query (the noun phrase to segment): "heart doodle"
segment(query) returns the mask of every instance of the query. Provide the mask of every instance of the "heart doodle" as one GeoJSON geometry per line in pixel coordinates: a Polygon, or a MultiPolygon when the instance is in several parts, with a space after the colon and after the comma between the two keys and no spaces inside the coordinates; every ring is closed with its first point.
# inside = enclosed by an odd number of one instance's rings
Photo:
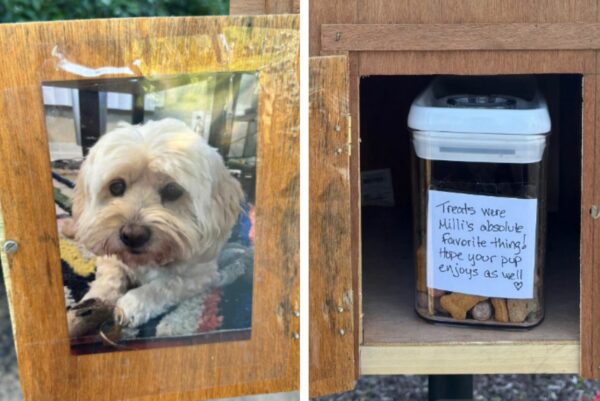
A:
{"type": "Polygon", "coordinates": [[[520,290],[523,286],[523,282],[519,281],[520,282],[515,282],[513,283],[515,288],[517,289],[515,290],[520,290]]]}

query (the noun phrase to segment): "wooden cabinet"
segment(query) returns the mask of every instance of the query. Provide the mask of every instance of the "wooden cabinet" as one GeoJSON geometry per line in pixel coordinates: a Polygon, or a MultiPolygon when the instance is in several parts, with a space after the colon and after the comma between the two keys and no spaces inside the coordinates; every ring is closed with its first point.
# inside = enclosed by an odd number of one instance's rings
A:
{"type": "MultiPolygon", "coordinates": [[[[0,49],[4,56],[0,64],[0,168],[1,242],[11,240],[15,246],[6,246],[1,254],[3,270],[10,302],[22,388],[25,400],[199,400],[271,392],[294,391],[298,389],[299,353],[299,312],[298,269],[299,264],[298,203],[299,147],[298,16],[261,16],[257,17],[211,17],[122,19],[19,24],[3,24],[0,28],[0,49]],[[247,338],[191,344],[173,343],[169,346],[141,348],[82,355],[72,352],[68,332],[61,269],[62,242],[57,225],[42,82],[61,81],[64,86],[87,86],[91,92],[99,79],[107,84],[174,83],[182,80],[160,80],[166,77],[182,78],[185,83],[200,82],[206,74],[227,78],[225,88],[240,84],[239,79],[228,76],[237,72],[249,73],[257,84],[256,102],[246,102],[259,115],[232,112],[224,102],[215,109],[247,117],[256,123],[256,188],[251,239],[254,244],[253,269],[253,290],[248,301],[252,308],[252,332],[247,338]]],[[[175,149],[184,150],[178,143],[172,143],[175,149]]],[[[197,214],[190,220],[197,221],[202,217],[197,214]]]]}
{"type": "Polygon", "coordinates": [[[587,378],[600,378],[600,328],[597,311],[598,293],[597,215],[593,211],[598,203],[596,158],[598,45],[598,4],[593,1],[481,1],[459,0],[441,3],[436,1],[312,1],[310,5],[311,97],[311,259],[311,396],[349,390],[358,375],[379,374],[578,373],[587,378]],[[528,331],[479,330],[427,324],[414,315],[414,280],[409,215],[401,211],[410,203],[410,145],[406,119],[410,103],[432,77],[439,74],[476,75],[536,75],[548,100],[553,121],[550,190],[556,223],[550,222],[545,282],[547,315],[541,325],[528,331]],[[360,170],[391,167],[393,173],[397,210],[383,213],[361,207],[360,170]],[[349,113],[350,123],[338,123],[349,113]],[[336,366],[345,361],[346,370],[336,366]]]}

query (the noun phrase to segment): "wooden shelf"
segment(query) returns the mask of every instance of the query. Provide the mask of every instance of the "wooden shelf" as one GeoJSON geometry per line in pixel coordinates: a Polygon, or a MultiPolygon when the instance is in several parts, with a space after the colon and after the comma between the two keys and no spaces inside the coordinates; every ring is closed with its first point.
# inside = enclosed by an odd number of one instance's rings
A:
{"type": "Polygon", "coordinates": [[[545,319],[538,327],[526,331],[431,324],[417,316],[414,310],[414,274],[409,216],[392,208],[365,208],[363,212],[363,340],[360,349],[361,374],[467,374],[520,373],[577,373],[579,368],[579,237],[576,230],[566,228],[553,219],[549,223],[545,280],[545,319]]]}

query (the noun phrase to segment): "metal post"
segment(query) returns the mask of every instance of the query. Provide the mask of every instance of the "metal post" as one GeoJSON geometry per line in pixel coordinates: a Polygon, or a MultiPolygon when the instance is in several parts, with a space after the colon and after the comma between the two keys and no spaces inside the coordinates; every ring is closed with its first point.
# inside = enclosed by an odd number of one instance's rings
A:
{"type": "Polygon", "coordinates": [[[473,400],[473,375],[429,375],[428,383],[429,397],[429,401],[454,400],[473,400]]]}

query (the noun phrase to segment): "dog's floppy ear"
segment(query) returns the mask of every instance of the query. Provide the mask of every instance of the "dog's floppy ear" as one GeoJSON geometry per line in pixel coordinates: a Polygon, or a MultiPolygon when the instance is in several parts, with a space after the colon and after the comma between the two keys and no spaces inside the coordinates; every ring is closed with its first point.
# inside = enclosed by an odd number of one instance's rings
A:
{"type": "Polygon", "coordinates": [[[208,257],[215,258],[229,238],[232,229],[236,223],[242,208],[242,203],[244,195],[239,182],[230,174],[218,152],[204,144],[204,166],[208,168],[210,178],[210,187],[206,188],[197,187],[193,189],[194,204],[198,218],[198,228],[201,237],[202,249],[201,253],[208,257]],[[207,192],[211,194],[208,199],[202,195],[207,192]]]}
{"type": "Polygon", "coordinates": [[[77,235],[77,223],[85,207],[89,196],[89,192],[86,181],[86,173],[89,168],[87,164],[91,163],[87,158],[81,165],[78,174],[72,201],[71,219],[64,222],[61,226],[61,233],[68,238],[75,238],[77,235]]]}

